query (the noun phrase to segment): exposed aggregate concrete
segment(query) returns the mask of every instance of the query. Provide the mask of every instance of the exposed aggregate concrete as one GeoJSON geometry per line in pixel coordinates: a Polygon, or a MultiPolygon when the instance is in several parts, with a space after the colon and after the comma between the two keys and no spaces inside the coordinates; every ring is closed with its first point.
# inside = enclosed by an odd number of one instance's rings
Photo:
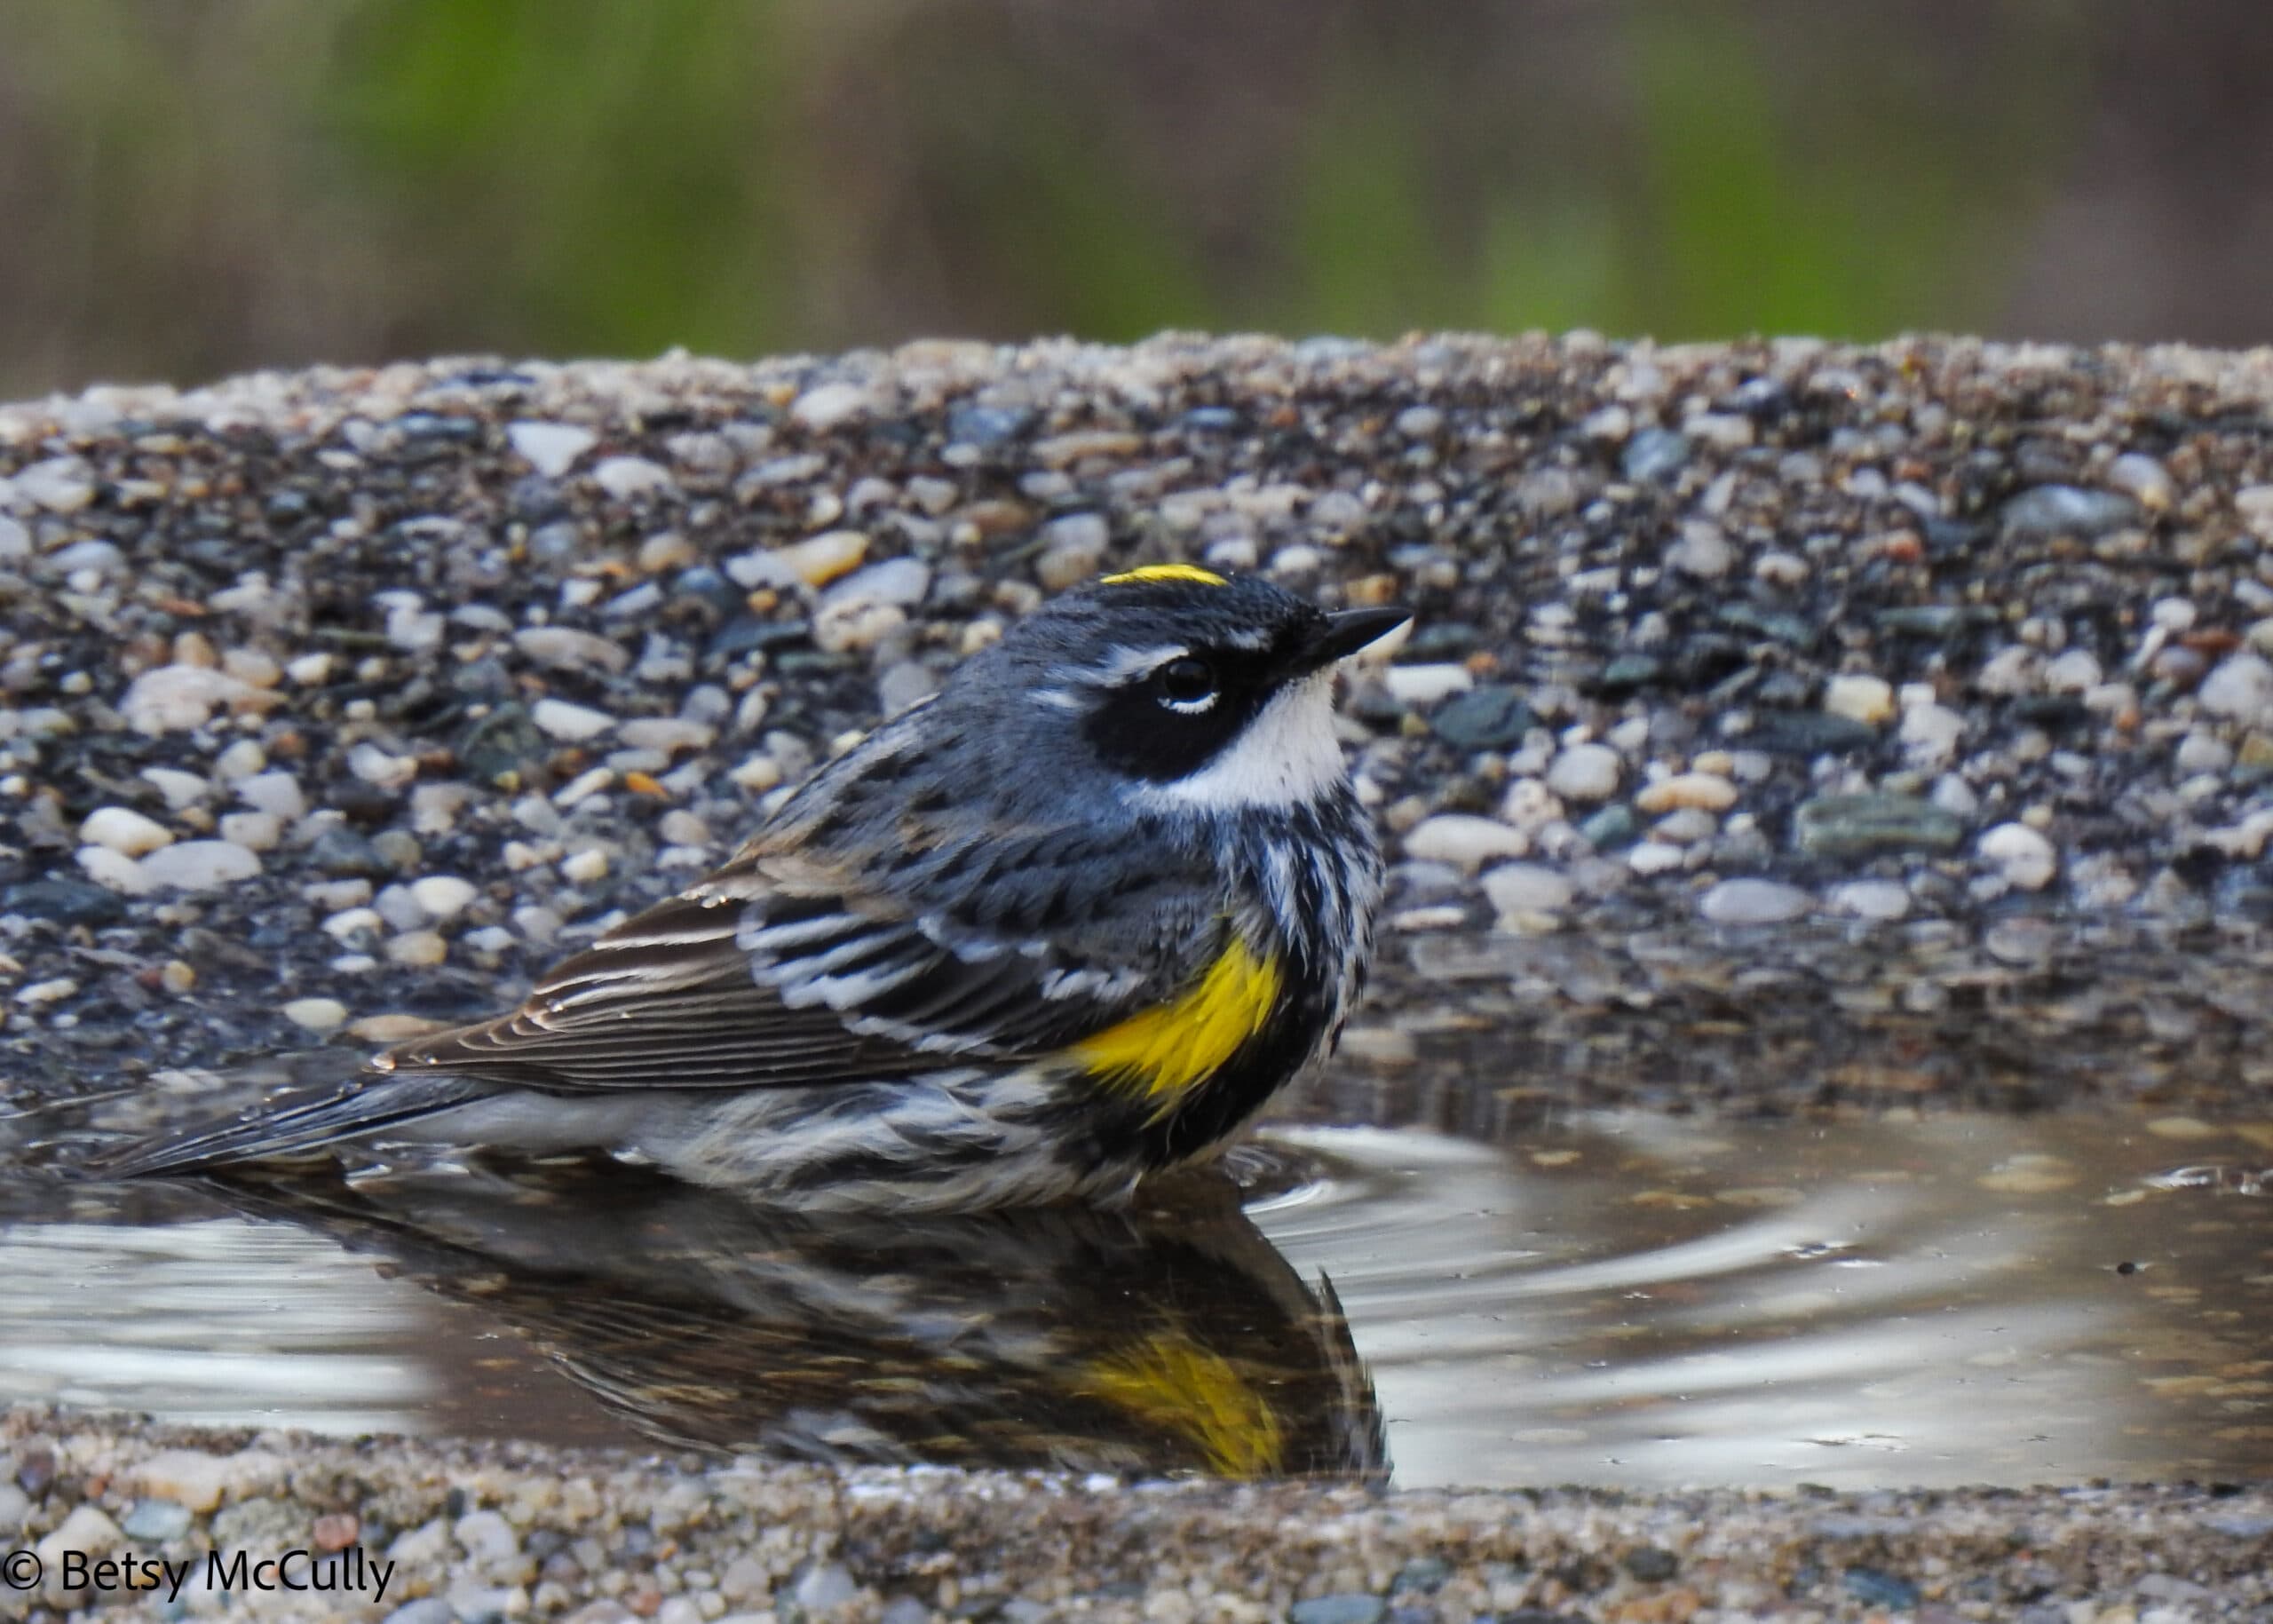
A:
{"type": "MultiPolygon", "coordinates": [[[[371,1044],[496,1007],[550,957],[709,867],[814,760],[902,705],[1041,597],[1110,566],[1169,556],[1266,570],[1330,603],[1411,603],[1415,632],[1350,692],[1346,730],[1396,863],[1376,991],[1313,1110],[1501,1133],[1564,1103],[1778,1108],[2148,1097],[2214,1110],[2268,1097],[2263,923],[2273,907],[2273,354],[1981,345],[1622,347],[1577,338],[1361,345],[1170,338],[1125,349],[932,344],[836,358],[566,366],[455,361],[123,391],[0,408],[0,1048],[18,1105],[124,1089],[110,1121],[127,1124],[199,1081],[170,1070],[323,1039],[371,1044]]],[[[251,1497],[276,1527],[349,1511],[399,1534],[584,1473],[598,1483],[598,1572],[687,1573],[756,1549],[764,1581],[714,1609],[639,1591],[645,1615],[796,1614],[795,1565],[837,1565],[812,1598],[880,1617],[892,1596],[970,1617],[1275,1618],[1298,1596],[1351,1598],[1301,1619],[2007,1617],[2071,1620],[2267,1615],[2273,1517],[2261,1493],[2173,1489],[1783,1501],[1743,1496],[1437,1495],[1186,1486],[1129,1495],[1018,1478],[721,1471],[289,1440],[289,1483],[251,1497]],[[719,1527],[655,1528],[669,1498],[736,1508],[719,1527]]],[[[34,1537],[91,1502],[131,1516],[114,1468],[169,1436],[18,1412],[4,1434],[19,1482],[45,1439],[68,1471],[21,1495],[34,1537]]],[[[430,1586],[479,1582],[463,1526],[411,1551],[430,1586]]],[[[545,1557],[497,1603],[558,1614],[597,1592],[542,1593],[545,1557]]]]}

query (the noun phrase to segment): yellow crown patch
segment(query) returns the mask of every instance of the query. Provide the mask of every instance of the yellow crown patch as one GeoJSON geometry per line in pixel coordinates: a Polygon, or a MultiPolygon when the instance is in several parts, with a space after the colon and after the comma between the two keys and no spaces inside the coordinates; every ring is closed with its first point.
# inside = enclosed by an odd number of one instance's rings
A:
{"type": "Polygon", "coordinates": [[[1122,584],[1164,581],[1181,581],[1219,586],[1229,584],[1224,577],[1211,571],[1190,564],[1170,563],[1147,566],[1103,577],[1100,584],[1122,584]]]}

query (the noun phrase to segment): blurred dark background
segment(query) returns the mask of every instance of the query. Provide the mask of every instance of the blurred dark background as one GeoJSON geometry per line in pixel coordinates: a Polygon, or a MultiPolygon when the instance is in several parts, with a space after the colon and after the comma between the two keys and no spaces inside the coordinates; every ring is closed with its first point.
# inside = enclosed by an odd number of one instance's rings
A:
{"type": "Polygon", "coordinates": [[[2255,345],[2273,329],[2273,8],[2261,0],[1917,0],[1897,6],[1773,0],[29,0],[0,11],[0,397],[148,377],[186,383],[247,368],[476,351],[541,355],[644,355],[674,345],[729,356],[888,344],[915,335],[1131,338],[1168,326],[1388,337],[1415,329],[1590,328],[1675,339],[1762,331],[1870,337],[1905,329],[2255,345]]]}

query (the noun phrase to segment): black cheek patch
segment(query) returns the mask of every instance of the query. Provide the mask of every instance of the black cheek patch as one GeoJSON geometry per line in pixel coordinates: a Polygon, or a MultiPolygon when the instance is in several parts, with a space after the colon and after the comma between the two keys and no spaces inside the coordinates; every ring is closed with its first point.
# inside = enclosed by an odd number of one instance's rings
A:
{"type": "Polygon", "coordinates": [[[1257,708],[1255,694],[1233,691],[1222,692],[1214,706],[1196,714],[1177,713],[1162,705],[1147,683],[1116,692],[1095,710],[1085,724],[1085,734],[1103,764],[1125,776],[1158,783],[1171,782],[1198,772],[1235,739],[1257,708]]]}

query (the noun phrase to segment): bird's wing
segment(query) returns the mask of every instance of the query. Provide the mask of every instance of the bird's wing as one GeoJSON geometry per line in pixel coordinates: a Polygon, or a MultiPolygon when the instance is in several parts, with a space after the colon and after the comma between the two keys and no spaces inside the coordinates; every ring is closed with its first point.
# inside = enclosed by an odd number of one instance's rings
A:
{"type": "Polygon", "coordinates": [[[1145,903],[1157,893],[1204,899],[1206,888],[1180,859],[1152,852],[1131,867],[1126,844],[1064,826],[1007,838],[992,831],[985,860],[1003,865],[1003,882],[960,888],[978,907],[930,908],[876,872],[878,864],[756,846],[703,883],[618,925],[548,973],[519,1008],[497,1019],[398,1047],[381,1063],[398,1072],[424,1070],[558,1091],[630,1088],[796,1087],[896,1079],[968,1060],[1011,1061],[1049,1053],[1095,1034],[1204,967],[1225,928],[1212,908],[1192,917],[1145,903]]]}

